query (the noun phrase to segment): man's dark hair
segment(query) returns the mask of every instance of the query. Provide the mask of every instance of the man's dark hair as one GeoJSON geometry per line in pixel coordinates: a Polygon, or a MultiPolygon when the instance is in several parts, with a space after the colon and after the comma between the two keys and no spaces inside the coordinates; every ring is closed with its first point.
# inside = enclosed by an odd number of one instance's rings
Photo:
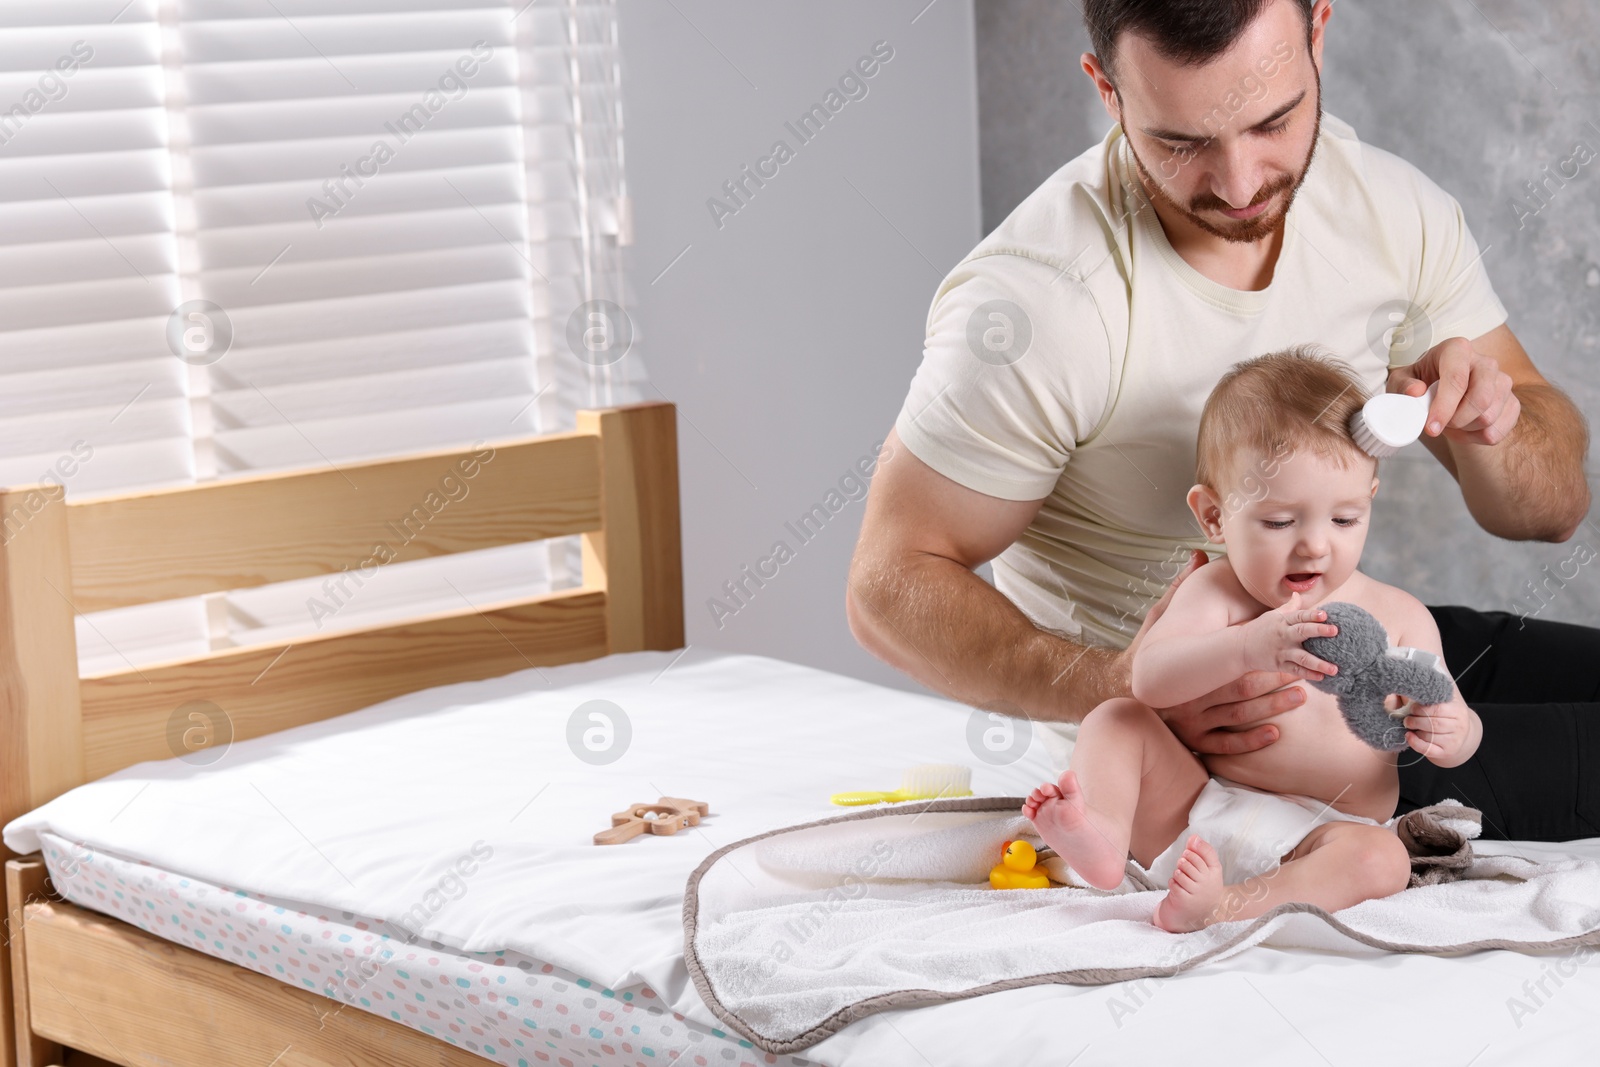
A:
{"type": "MultiPolygon", "coordinates": [[[[1084,17],[1094,51],[1107,75],[1113,79],[1113,56],[1119,36],[1130,32],[1150,40],[1160,55],[1186,65],[1200,65],[1224,53],[1273,0],[1083,0],[1084,17]]],[[[1309,46],[1314,0],[1295,0],[1304,15],[1309,46]]]]}

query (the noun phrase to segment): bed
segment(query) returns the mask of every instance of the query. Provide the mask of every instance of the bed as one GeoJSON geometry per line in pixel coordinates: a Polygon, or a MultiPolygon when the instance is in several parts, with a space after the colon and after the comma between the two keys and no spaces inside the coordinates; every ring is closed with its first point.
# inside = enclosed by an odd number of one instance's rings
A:
{"type": "MultiPolygon", "coordinates": [[[[685,878],[715,850],[772,829],[829,816],[831,792],[894,786],[899,767],[927,761],[971,764],[977,795],[1020,796],[1053,770],[1040,740],[1003,766],[976,760],[968,740],[975,709],[778,660],[683,647],[673,409],[647,405],[581,414],[577,432],[500,445],[460,513],[445,511],[414,551],[440,553],[579,532],[586,538],[583,588],[286,646],[227,650],[193,662],[77,679],[71,611],[335,572],[369,541],[367,523],[403,514],[419,488],[471,454],[425,456],[347,469],[360,498],[333,472],[282,475],[85,505],[48,503],[16,530],[4,549],[4,819],[24,826],[38,849],[7,862],[9,1043],[21,1067],[73,1062],[79,1052],[122,1064],[423,1064],[970,1065],[1032,1061],[1090,1064],[1157,1056],[1206,1062],[1514,1064],[1540,1054],[1559,1062],[1585,1057],[1600,1029],[1600,971],[1590,953],[1545,958],[1493,950],[1456,958],[1259,948],[1179,977],[1098,987],[1037,986],[864,1019],[798,1055],[764,1054],[717,1022],[684,968],[682,910],[685,878]],[[696,828],[601,849],[589,841],[615,811],[668,794],[707,801],[711,811],[696,828]],[[173,712],[197,700],[227,709],[234,741],[214,763],[173,758],[173,712]],[[626,744],[614,760],[585,747],[586,709],[599,700],[626,711],[626,744]]],[[[1600,841],[1513,846],[1526,854],[1600,856],[1600,841]]]]}
{"type": "MultiPolygon", "coordinates": [[[[658,403],[578,413],[574,431],[489,445],[492,463],[479,448],[68,503],[37,486],[0,490],[6,537],[0,556],[0,820],[7,821],[77,786],[142,761],[174,758],[193,730],[224,725],[238,741],[339,715],[430,686],[635,650],[683,647],[674,408],[658,403]],[[78,677],[74,614],[258,586],[368,566],[375,543],[399,545],[384,564],[569,535],[583,537],[583,585],[524,600],[468,606],[390,625],[310,636],[275,646],[230,648],[186,660],[78,677]],[[471,480],[471,493],[433,513],[430,502],[445,476],[471,480]],[[389,525],[416,516],[403,543],[389,525]],[[225,710],[222,723],[204,719],[214,706],[225,710]]],[[[8,1001],[0,1015],[0,1052],[23,1067],[56,1063],[65,1044],[117,1062],[243,1063],[256,1057],[256,1028],[285,1025],[281,984],[239,985],[235,974],[174,956],[171,945],[63,902],[44,900],[46,867],[37,856],[7,863],[6,902],[11,951],[0,955],[0,982],[8,1001]],[[146,1022],[160,1004],[210,1005],[154,1029],[146,1022]]],[[[385,1042],[404,1042],[415,1032],[350,1015],[348,1020],[297,1035],[289,1062],[478,1062],[443,1058],[423,1039],[398,1058],[385,1042]]]]}

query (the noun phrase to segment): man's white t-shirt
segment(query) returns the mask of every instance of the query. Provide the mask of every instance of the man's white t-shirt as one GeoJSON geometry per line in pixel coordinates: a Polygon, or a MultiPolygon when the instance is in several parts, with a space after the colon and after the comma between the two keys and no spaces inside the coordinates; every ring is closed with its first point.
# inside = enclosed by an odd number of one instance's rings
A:
{"type": "Polygon", "coordinates": [[[1317,151],[1291,209],[1272,283],[1260,292],[1229,289],[1204,277],[1173,251],[1138,179],[1121,127],[1055,173],[946,276],[928,315],[924,357],[895,425],[902,442],[922,461],[963,486],[1005,500],[1045,500],[1023,536],[993,561],[995,586],[1036,624],[1093,645],[1123,649],[1193,548],[1226,551],[1204,539],[1184,499],[1194,482],[1199,414],[1215,382],[1236,361],[1311,342],[1351,365],[1370,392],[1382,392],[1388,367],[1406,365],[1447,337],[1479,338],[1507,320],[1457,201],[1405,160],[1359,141],[1348,124],[1324,113],[1317,151]]]}

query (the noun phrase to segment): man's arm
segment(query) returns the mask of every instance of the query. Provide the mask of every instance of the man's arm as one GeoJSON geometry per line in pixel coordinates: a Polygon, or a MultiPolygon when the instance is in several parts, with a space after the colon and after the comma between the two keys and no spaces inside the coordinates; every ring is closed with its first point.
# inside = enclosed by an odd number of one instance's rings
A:
{"type": "Polygon", "coordinates": [[[1441,380],[1434,413],[1459,396],[1460,402],[1441,435],[1425,431],[1421,441],[1458,482],[1468,509],[1485,531],[1506,539],[1563,542],[1571,538],[1587,514],[1591,499],[1583,467],[1590,435],[1586,419],[1565,394],[1542,376],[1508,326],[1503,325],[1469,343],[1457,338],[1435,347],[1417,362],[1432,361],[1427,371],[1415,364],[1391,372],[1391,388],[1414,376],[1431,383],[1430,373],[1441,380]],[[1509,381],[1510,390],[1496,389],[1496,380],[1480,371],[1469,372],[1474,353],[1492,358],[1509,381]],[[1462,376],[1454,392],[1447,389],[1452,375],[1462,376]]]}
{"type": "Polygon", "coordinates": [[[1086,646],[1037,628],[1014,604],[973,572],[976,567],[1000,554],[1027,530],[1044,501],[1008,501],[967,489],[924,464],[890,431],[869,491],[862,529],[849,573],[846,608],[851,631],[867,650],[937,692],[974,706],[1005,699],[1037,720],[1076,722],[1107,698],[1128,693],[1128,673],[1116,650],[1086,646]]]}
{"type": "MultiPolygon", "coordinates": [[[[1005,699],[1038,721],[1077,722],[1107,698],[1130,696],[1130,662],[1148,629],[1158,622],[1172,596],[1206,559],[1198,552],[1146,614],[1139,631],[1124,651],[1088,646],[1037,628],[1007,599],[972,571],[1000,553],[1026,531],[1044,501],[1008,501],[967,489],[921,462],[891,431],[869,491],[862,530],[848,578],[846,610],[853,635],[874,655],[945,696],[977,706],[1005,699]]],[[[1161,712],[1166,721],[1191,749],[1228,755],[1256,750],[1277,740],[1279,727],[1267,720],[1304,703],[1302,688],[1287,686],[1296,676],[1277,672],[1252,672],[1201,698],[1161,712]]]]}

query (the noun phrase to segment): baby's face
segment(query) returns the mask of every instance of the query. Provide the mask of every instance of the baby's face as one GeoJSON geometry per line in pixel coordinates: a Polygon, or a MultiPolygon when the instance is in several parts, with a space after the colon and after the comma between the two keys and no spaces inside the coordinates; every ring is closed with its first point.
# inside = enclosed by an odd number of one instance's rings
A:
{"type": "Polygon", "coordinates": [[[1250,594],[1267,607],[1281,607],[1297,590],[1305,607],[1326,601],[1357,569],[1369,526],[1371,504],[1378,485],[1373,462],[1358,455],[1347,457],[1348,466],[1342,469],[1333,458],[1302,450],[1274,460],[1258,456],[1241,456],[1237,464],[1239,485],[1219,500],[1201,486],[1190,492],[1191,506],[1212,539],[1227,544],[1228,557],[1240,582],[1250,594]]]}

